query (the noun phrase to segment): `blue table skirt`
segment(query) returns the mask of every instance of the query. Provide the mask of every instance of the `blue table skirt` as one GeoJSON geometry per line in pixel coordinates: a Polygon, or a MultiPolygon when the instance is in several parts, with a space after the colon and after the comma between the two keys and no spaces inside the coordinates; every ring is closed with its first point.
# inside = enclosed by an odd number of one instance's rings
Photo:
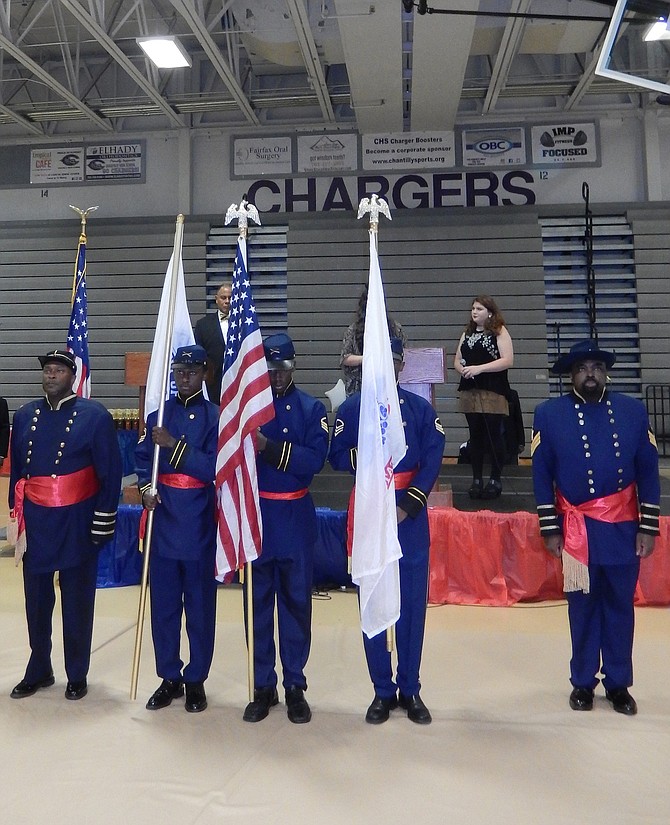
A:
{"type": "Polygon", "coordinates": [[[135,472],[135,449],[137,445],[139,433],[138,430],[133,430],[117,429],[117,438],[122,458],[123,475],[126,476],[135,472]]]}
{"type": "MultiPolygon", "coordinates": [[[[142,564],[142,555],[138,550],[138,533],[140,517],[143,508],[139,505],[119,505],[116,534],[114,540],[103,547],[99,557],[97,586],[103,588],[138,584],[141,580],[142,564]]],[[[346,538],[346,512],[332,510],[328,508],[317,508],[318,537],[314,553],[314,566],[313,583],[315,588],[351,586],[351,578],[347,571],[346,538]]]]}

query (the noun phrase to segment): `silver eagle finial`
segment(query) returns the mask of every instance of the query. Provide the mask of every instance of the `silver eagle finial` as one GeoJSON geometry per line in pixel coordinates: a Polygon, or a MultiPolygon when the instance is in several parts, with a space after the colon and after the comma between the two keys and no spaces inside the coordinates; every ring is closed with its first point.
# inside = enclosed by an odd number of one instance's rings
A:
{"type": "Polygon", "coordinates": [[[375,232],[378,226],[380,213],[390,220],[392,219],[387,201],[373,193],[369,198],[365,197],[360,201],[357,218],[359,219],[369,212],[370,216],[370,227],[375,232]]]}
{"type": "Polygon", "coordinates": [[[237,218],[238,222],[238,227],[241,235],[246,237],[248,228],[248,221],[251,220],[260,226],[261,222],[257,208],[252,204],[248,203],[244,197],[243,197],[239,205],[231,204],[228,208],[225,215],[225,225],[227,225],[237,218]]]}

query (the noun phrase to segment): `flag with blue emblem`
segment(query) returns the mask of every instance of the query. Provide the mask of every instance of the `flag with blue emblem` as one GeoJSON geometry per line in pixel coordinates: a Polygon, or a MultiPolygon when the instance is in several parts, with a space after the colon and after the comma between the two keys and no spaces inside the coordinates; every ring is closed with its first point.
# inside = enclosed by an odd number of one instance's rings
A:
{"type": "MultiPolygon", "coordinates": [[[[150,413],[159,409],[163,375],[162,371],[168,326],[168,320],[173,263],[173,257],[171,256],[167,269],[162,292],[147,379],[144,416],[146,420],[150,413]]],[[[180,253],[178,262],[172,338],[170,348],[170,365],[178,348],[196,344],[187,305],[182,257],[180,253]]],[[[166,394],[166,400],[177,395],[176,385],[171,371],[166,394]]]]}
{"type": "Polygon", "coordinates": [[[407,449],[400,408],[388,328],[384,292],[374,232],[370,231],[370,261],[368,295],[363,342],[362,379],[357,453],[356,485],[352,553],[352,579],[359,587],[361,626],[364,633],[370,638],[395,624],[400,614],[399,558],[403,555],[398,537],[394,469],[405,455],[407,449]]]}
{"type": "Polygon", "coordinates": [[[77,367],[73,390],[79,397],[90,398],[91,392],[90,364],[89,360],[88,343],[87,296],[86,287],[86,235],[82,233],[79,239],[73,282],[71,315],[67,338],[67,349],[74,355],[77,367]]]}
{"type": "Polygon", "coordinates": [[[262,527],[258,495],[255,435],[258,428],[274,417],[274,406],[261,335],[246,264],[246,239],[240,235],[232,275],[231,305],[222,380],[216,474],[216,483],[219,512],[217,539],[216,578],[223,581],[231,573],[261,555],[262,527]]]}

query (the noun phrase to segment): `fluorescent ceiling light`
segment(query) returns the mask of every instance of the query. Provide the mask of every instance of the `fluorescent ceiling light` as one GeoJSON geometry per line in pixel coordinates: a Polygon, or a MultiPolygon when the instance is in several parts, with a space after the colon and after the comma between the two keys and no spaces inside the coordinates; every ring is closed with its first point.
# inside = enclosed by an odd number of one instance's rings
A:
{"type": "Polygon", "coordinates": [[[644,41],[648,42],[660,40],[670,40],[670,32],[667,21],[662,18],[650,26],[644,36],[644,41]]]}
{"type": "Polygon", "coordinates": [[[137,42],[152,62],[159,68],[167,68],[192,67],[192,60],[177,38],[173,36],[166,36],[164,37],[155,37],[137,38],[137,42]]]}

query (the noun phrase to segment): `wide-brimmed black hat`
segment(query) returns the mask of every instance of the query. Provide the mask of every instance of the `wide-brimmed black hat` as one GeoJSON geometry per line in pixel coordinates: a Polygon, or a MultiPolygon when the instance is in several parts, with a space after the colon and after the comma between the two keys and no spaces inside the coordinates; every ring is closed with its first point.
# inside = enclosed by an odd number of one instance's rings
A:
{"type": "Polygon", "coordinates": [[[615,353],[601,349],[595,340],[589,339],[578,342],[571,347],[569,352],[559,357],[550,369],[551,373],[557,375],[570,372],[573,365],[578,362],[586,360],[603,361],[608,369],[612,367],[616,360],[615,353]]]}
{"type": "Polygon", "coordinates": [[[77,368],[75,358],[73,354],[66,350],[54,350],[42,356],[38,356],[38,359],[42,367],[49,363],[60,363],[69,367],[75,375],[77,368]]]}

